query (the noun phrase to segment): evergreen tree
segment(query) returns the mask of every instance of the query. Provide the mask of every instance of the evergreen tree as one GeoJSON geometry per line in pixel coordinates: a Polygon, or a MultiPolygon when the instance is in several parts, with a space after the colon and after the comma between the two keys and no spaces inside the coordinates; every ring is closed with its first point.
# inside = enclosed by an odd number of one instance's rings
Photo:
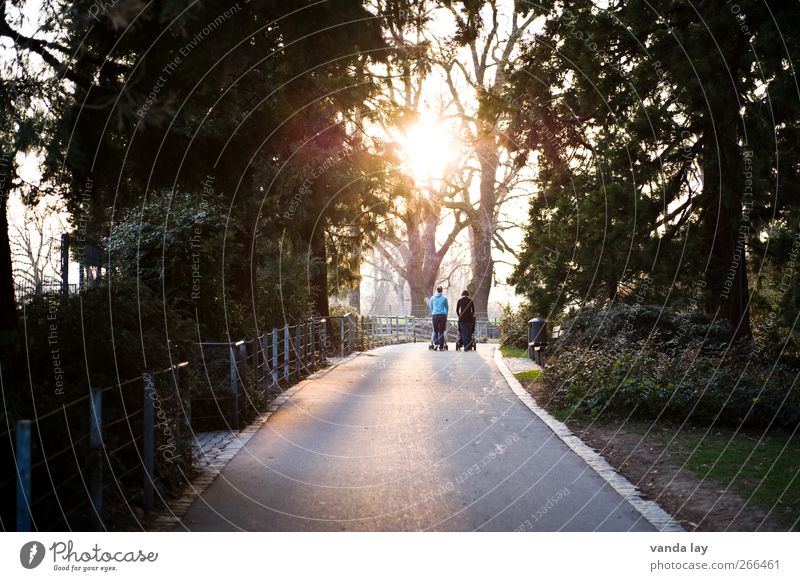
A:
{"type": "Polygon", "coordinates": [[[796,122],[797,98],[785,90],[797,45],[781,45],[780,38],[794,38],[797,5],[766,6],[763,2],[738,2],[734,10],[722,3],[658,2],[612,2],[605,10],[588,1],[545,4],[547,15],[542,34],[525,48],[523,72],[515,76],[516,138],[524,151],[536,150],[540,188],[534,200],[522,258],[513,278],[519,290],[555,309],[590,298],[614,298],[621,287],[629,294],[648,295],[658,290],[660,298],[692,300],[697,295],[707,311],[729,320],[737,338],[750,336],[748,260],[763,243],[765,229],[785,222],[767,215],[768,211],[787,212],[794,194],[786,187],[772,192],[768,175],[793,176],[795,169],[783,167],[786,137],[796,122]],[[555,258],[556,267],[548,268],[548,257],[555,258]]]}

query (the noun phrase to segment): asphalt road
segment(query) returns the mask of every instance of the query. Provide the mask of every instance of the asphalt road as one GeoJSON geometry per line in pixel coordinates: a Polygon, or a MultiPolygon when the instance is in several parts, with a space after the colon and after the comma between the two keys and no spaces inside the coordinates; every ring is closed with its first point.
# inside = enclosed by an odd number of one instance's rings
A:
{"type": "Polygon", "coordinates": [[[424,343],[385,347],[363,354],[306,385],[276,411],[189,509],[178,528],[199,531],[245,530],[250,531],[511,531],[515,530],[550,531],[648,531],[654,528],[562,441],[512,393],[492,359],[494,346],[480,345],[478,352],[430,352],[424,343]]]}

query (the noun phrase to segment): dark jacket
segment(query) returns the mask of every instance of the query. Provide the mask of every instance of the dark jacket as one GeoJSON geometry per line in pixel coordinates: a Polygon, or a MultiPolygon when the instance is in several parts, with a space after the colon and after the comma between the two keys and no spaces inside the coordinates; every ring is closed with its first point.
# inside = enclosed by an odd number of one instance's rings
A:
{"type": "Polygon", "coordinates": [[[460,322],[467,322],[472,323],[475,318],[475,308],[472,299],[466,296],[462,296],[457,302],[456,311],[460,322]]]}

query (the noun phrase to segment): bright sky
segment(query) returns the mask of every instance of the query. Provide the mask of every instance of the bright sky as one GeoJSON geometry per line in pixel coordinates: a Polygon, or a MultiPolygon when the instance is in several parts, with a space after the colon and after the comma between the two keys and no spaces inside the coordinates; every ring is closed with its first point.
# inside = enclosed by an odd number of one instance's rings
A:
{"type": "MultiPolygon", "coordinates": [[[[470,156],[470,146],[460,139],[460,121],[442,70],[435,66],[423,85],[419,122],[402,130],[389,131],[389,138],[398,144],[406,171],[422,189],[441,180],[446,167],[459,159],[470,156]]],[[[495,249],[493,255],[496,261],[495,272],[498,285],[493,288],[490,301],[497,304],[507,303],[518,304],[519,300],[512,288],[503,283],[511,273],[516,260],[512,254],[495,249]]],[[[519,188],[510,193],[511,200],[503,206],[499,221],[521,224],[527,221],[529,191],[519,188]]],[[[432,38],[445,39],[451,36],[454,30],[453,19],[445,9],[437,10],[430,27],[432,38]]],[[[462,98],[462,104],[468,114],[474,113],[477,107],[474,88],[470,86],[464,77],[456,72],[454,82],[462,98]]],[[[516,249],[520,247],[523,233],[521,228],[517,227],[501,233],[509,246],[516,249]]],[[[499,31],[510,29],[510,12],[513,8],[513,1],[501,2],[500,23],[499,31]]],[[[468,48],[460,48],[455,55],[469,71],[471,64],[471,56],[468,48]]],[[[479,198],[477,178],[472,185],[470,196],[474,202],[479,198]]],[[[462,247],[469,244],[468,233],[465,229],[460,236],[459,243],[462,247]]],[[[495,66],[487,71],[487,83],[493,81],[495,66]]],[[[367,266],[364,270],[369,280],[375,273],[367,266]]],[[[491,17],[488,11],[484,14],[484,22],[491,23],[491,17]]],[[[447,234],[447,227],[442,227],[440,235],[443,239],[447,234]]],[[[539,28],[540,23],[536,22],[531,27],[531,33],[539,28]]],[[[469,260],[469,254],[461,252],[462,260],[469,260]]],[[[530,177],[529,173],[521,174],[521,178],[530,177]]],[[[470,164],[476,165],[473,154],[470,164]]],[[[461,248],[455,247],[452,252],[457,253],[461,248]]]]}

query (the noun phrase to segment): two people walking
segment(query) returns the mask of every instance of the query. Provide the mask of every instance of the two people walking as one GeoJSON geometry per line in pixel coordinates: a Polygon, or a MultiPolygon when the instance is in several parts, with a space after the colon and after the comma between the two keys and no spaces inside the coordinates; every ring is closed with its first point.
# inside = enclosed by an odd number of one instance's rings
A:
{"type": "MultiPolygon", "coordinates": [[[[448,299],[443,294],[443,286],[438,286],[434,295],[430,299],[429,306],[431,311],[433,327],[433,339],[432,343],[435,350],[446,350],[446,335],[447,317],[449,310],[448,299]]],[[[467,349],[471,347],[473,340],[473,332],[475,320],[475,312],[474,305],[466,289],[457,303],[456,309],[459,320],[459,342],[467,349]]]]}

